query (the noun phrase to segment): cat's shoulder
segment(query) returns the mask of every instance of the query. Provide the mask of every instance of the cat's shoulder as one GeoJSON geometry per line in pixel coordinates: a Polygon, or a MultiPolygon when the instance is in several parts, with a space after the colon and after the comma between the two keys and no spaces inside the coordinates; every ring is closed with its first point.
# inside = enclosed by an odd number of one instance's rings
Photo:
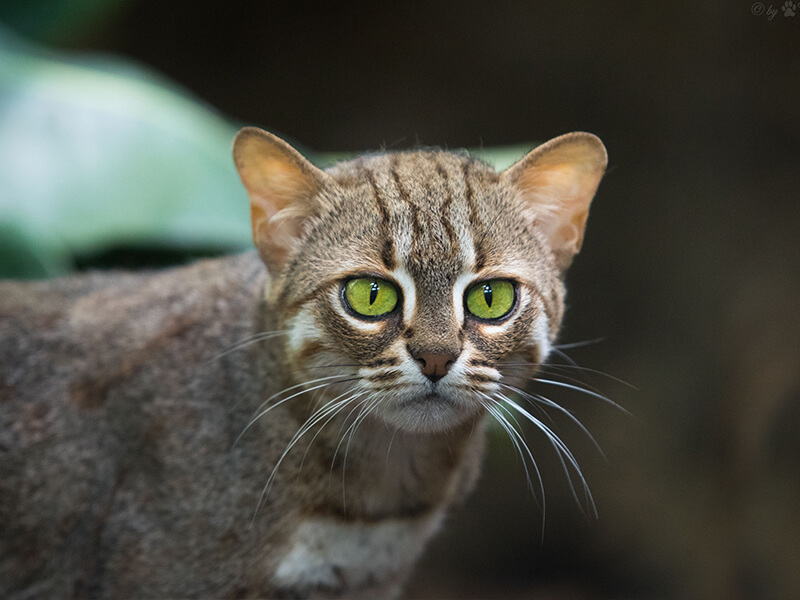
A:
{"type": "Polygon", "coordinates": [[[116,315],[127,320],[134,318],[146,318],[145,309],[174,311],[191,306],[195,308],[223,299],[245,294],[267,275],[255,252],[248,252],[235,256],[202,260],[186,266],[141,272],[99,271],[40,281],[0,281],[0,323],[34,326],[39,331],[51,329],[54,324],[65,318],[76,324],[85,318],[95,321],[116,315]]]}
{"type": "Polygon", "coordinates": [[[127,381],[133,366],[150,363],[153,373],[167,366],[159,357],[181,353],[183,363],[201,363],[210,357],[229,336],[244,335],[241,331],[252,324],[253,307],[265,277],[263,266],[254,252],[220,259],[203,260],[187,266],[141,273],[99,272],[45,281],[0,283],[0,382],[17,381],[26,385],[17,389],[30,389],[34,381],[46,382],[51,386],[58,382],[82,380],[82,375],[96,379],[108,371],[112,380],[127,381]]]}

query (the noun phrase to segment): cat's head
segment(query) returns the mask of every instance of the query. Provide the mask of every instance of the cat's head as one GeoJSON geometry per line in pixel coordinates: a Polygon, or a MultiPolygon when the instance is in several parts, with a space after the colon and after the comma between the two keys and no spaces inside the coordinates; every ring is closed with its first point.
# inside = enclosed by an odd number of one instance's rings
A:
{"type": "Polygon", "coordinates": [[[280,138],[255,128],[245,128],[237,136],[234,147],[235,163],[251,199],[252,238],[271,275],[267,298],[280,328],[286,330],[284,354],[294,382],[327,387],[326,401],[360,405],[393,426],[416,432],[445,430],[481,413],[487,403],[495,402],[506,381],[524,381],[548,355],[560,325],[563,309],[563,273],[581,246],[589,206],[607,164],[606,152],[599,138],[587,133],[569,133],[540,146],[499,175],[488,165],[462,154],[432,151],[368,155],[321,171],[280,138]]]}

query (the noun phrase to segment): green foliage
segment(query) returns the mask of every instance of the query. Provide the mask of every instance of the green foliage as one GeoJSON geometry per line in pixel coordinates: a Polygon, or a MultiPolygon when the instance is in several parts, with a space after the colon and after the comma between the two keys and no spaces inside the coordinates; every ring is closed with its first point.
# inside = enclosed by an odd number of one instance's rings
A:
{"type": "MultiPolygon", "coordinates": [[[[121,59],[55,57],[0,30],[0,249],[0,277],[49,277],[67,273],[77,258],[120,247],[155,248],[198,254],[235,251],[251,247],[247,196],[234,169],[230,145],[238,127],[178,89],[175,85],[121,59]]],[[[502,169],[524,153],[522,148],[476,153],[502,169]]],[[[310,155],[315,162],[326,164],[342,155],[310,155]]]]}
{"type": "Polygon", "coordinates": [[[109,59],[66,60],[53,58],[0,32],[0,179],[0,221],[20,248],[13,252],[4,245],[0,271],[1,275],[19,275],[19,264],[37,262],[19,258],[37,256],[43,267],[29,271],[31,276],[63,272],[75,254],[88,253],[113,244],[164,244],[181,247],[246,248],[250,243],[246,195],[240,185],[229,152],[236,127],[169,84],[122,61],[109,59]]]}

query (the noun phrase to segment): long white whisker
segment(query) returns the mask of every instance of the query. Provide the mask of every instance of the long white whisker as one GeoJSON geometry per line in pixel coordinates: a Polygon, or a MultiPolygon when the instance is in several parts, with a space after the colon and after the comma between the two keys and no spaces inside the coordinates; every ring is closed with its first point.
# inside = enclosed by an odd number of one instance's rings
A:
{"type": "Polygon", "coordinates": [[[539,367],[544,374],[557,376],[580,385],[586,385],[590,389],[598,393],[601,393],[597,388],[584,379],[577,379],[560,371],[571,372],[567,369],[575,369],[585,372],[594,374],[608,378],[632,389],[638,391],[636,387],[629,383],[616,377],[601,371],[574,365],[547,363],[539,365],[538,363],[502,363],[503,370],[529,372],[531,367],[539,367]]]}
{"type": "Polygon", "coordinates": [[[569,471],[566,464],[563,459],[565,458],[575,471],[581,481],[585,496],[595,518],[597,517],[596,507],[588,485],[577,461],[572,453],[563,441],[545,424],[504,394],[498,394],[504,401],[505,405],[514,409],[526,418],[543,432],[557,451],[557,455],[562,464],[574,496],[579,505],[580,505],[569,471]]]}
{"type": "MultiPolygon", "coordinates": [[[[534,457],[521,432],[514,428],[508,420],[500,411],[501,404],[495,399],[485,394],[478,392],[489,402],[479,401],[482,405],[505,431],[515,448],[522,462],[524,468],[529,489],[535,500],[536,497],[525,457],[525,453],[529,457],[536,474],[541,494],[542,520],[542,539],[543,541],[546,515],[546,497],[541,473],[534,457]]],[[[510,413],[506,412],[508,415],[513,417],[510,413]]]]}
{"type": "Polygon", "coordinates": [[[362,404],[366,405],[361,410],[354,421],[345,449],[342,470],[342,490],[343,510],[346,515],[346,475],[347,461],[350,445],[357,430],[367,417],[380,403],[380,397],[374,395],[367,398],[362,404]]]}
{"type": "Polygon", "coordinates": [[[361,395],[369,394],[367,397],[357,403],[343,420],[339,433],[340,438],[332,457],[331,464],[331,473],[332,473],[335,465],[335,461],[341,446],[348,434],[353,428],[364,411],[366,404],[372,401],[374,397],[374,393],[369,392],[365,392],[361,395]],[[345,430],[345,426],[348,420],[355,411],[361,409],[353,421],[345,430]]]}
{"type": "Polygon", "coordinates": [[[278,336],[288,334],[288,330],[261,332],[248,337],[233,344],[229,347],[207,360],[206,363],[212,362],[221,358],[231,353],[235,352],[255,343],[268,340],[278,336]]]}
{"type": "Polygon", "coordinates": [[[552,363],[547,362],[541,366],[545,369],[549,367],[561,369],[574,369],[589,373],[590,373],[605,377],[630,388],[634,390],[639,391],[637,387],[630,383],[622,379],[608,373],[599,370],[581,366],[574,364],[552,363]]]}
{"type": "Polygon", "coordinates": [[[560,350],[571,349],[588,346],[607,341],[608,337],[601,337],[597,338],[583,341],[570,343],[558,344],[552,347],[560,350]]]}
{"type": "Polygon", "coordinates": [[[623,412],[627,415],[633,417],[631,413],[617,403],[603,395],[593,391],[582,388],[578,386],[562,382],[536,377],[530,379],[537,382],[570,389],[589,395],[615,407],[623,412]]]}
{"type": "Polygon", "coordinates": [[[241,438],[256,422],[270,411],[280,405],[296,397],[312,391],[332,385],[356,380],[361,378],[342,378],[338,375],[336,376],[330,376],[313,380],[295,385],[285,389],[271,396],[261,404],[257,410],[257,414],[253,416],[236,439],[233,445],[235,447],[238,442],[241,438]],[[291,395],[262,410],[260,409],[267,404],[273,399],[287,392],[312,383],[332,379],[337,381],[328,381],[325,383],[302,390],[291,395]]]}
{"type": "MultiPolygon", "coordinates": [[[[479,401],[482,405],[492,416],[504,430],[517,451],[525,471],[528,486],[535,499],[536,496],[525,457],[526,452],[535,468],[536,463],[527,445],[520,436],[519,432],[497,408],[497,404],[491,404],[483,401],[479,401]],[[523,453],[523,445],[525,449],[523,453]]],[[[539,476],[540,489],[544,500],[543,483],[539,476]]],[[[495,402],[491,397],[485,394],[480,393],[491,402],[495,402]]]]}
{"type": "Polygon", "coordinates": [[[389,466],[390,453],[396,436],[398,432],[398,428],[395,428],[391,437],[387,448],[385,466],[386,470],[388,470],[389,466]]]}
{"type": "MultiPolygon", "coordinates": [[[[327,405],[337,401],[345,395],[351,394],[351,395],[342,407],[342,410],[346,404],[352,402],[368,393],[367,391],[361,391],[353,392],[353,390],[348,390],[327,403],[327,405]]],[[[327,425],[338,413],[338,411],[334,411],[330,416],[314,435],[308,445],[304,454],[303,460],[301,462],[301,468],[310,449],[316,439],[327,425]]],[[[355,410],[360,403],[357,403],[353,410],[355,410]]]]}
{"type": "Polygon", "coordinates": [[[270,475],[263,489],[254,515],[254,520],[258,511],[272,484],[280,466],[293,447],[298,443],[300,439],[318,423],[330,415],[334,415],[352,401],[352,396],[336,402],[330,402],[322,407],[309,417],[301,428],[294,434],[286,448],[279,458],[270,475]]]}
{"type": "Polygon", "coordinates": [[[500,383],[501,386],[511,390],[528,399],[535,403],[540,402],[559,411],[564,414],[573,422],[585,433],[602,457],[607,461],[605,454],[594,437],[579,419],[570,411],[544,396],[536,394],[532,395],[517,387],[509,384],[500,383]]]}
{"type": "MultiPolygon", "coordinates": [[[[531,407],[537,411],[541,415],[546,418],[553,428],[557,427],[551,415],[541,406],[537,403],[531,403],[531,407]]],[[[519,391],[522,389],[520,387],[505,383],[501,382],[497,382],[502,386],[515,391],[519,391]]]]}

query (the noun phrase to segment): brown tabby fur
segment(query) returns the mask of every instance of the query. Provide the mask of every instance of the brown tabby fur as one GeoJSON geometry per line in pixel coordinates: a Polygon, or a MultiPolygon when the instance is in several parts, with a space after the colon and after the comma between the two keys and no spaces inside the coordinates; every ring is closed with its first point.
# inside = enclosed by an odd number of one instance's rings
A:
{"type": "Polygon", "coordinates": [[[590,134],[570,134],[543,145],[503,174],[465,155],[442,152],[415,152],[366,156],[320,172],[279,138],[248,128],[238,136],[233,155],[251,199],[255,252],[150,274],[93,274],[49,282],[0,284],[0,596],[4,598],[79,597],[386,597],[395,596],[426,539],[435,531],[446,508],[464,498],[478,478],[487,402],[496,402],[500,381],[524,381],[544,358],[557,333],[563,310],[563,271],[579,248],[590,202],[606,164],[603,145],[590,134]],[[393,282],[402,294],[399,309],[371,323],[348,313],[341,300],[342,282],[359,275],[379,276],[393,282]],[[472,281],[504,277],[517,283],[517,306],[504,324],[488,324],[466,316],[461,298],[472,281]],[[423,376],[420,356],[455,356],[448,375],[436,383],[423,376]],[[314,424],[291,451],[285,452],[305,423],[338,400],[348,401],[314,424]],[[526,362],[525,370],[504,368],[507,361],[526,362]]]}

